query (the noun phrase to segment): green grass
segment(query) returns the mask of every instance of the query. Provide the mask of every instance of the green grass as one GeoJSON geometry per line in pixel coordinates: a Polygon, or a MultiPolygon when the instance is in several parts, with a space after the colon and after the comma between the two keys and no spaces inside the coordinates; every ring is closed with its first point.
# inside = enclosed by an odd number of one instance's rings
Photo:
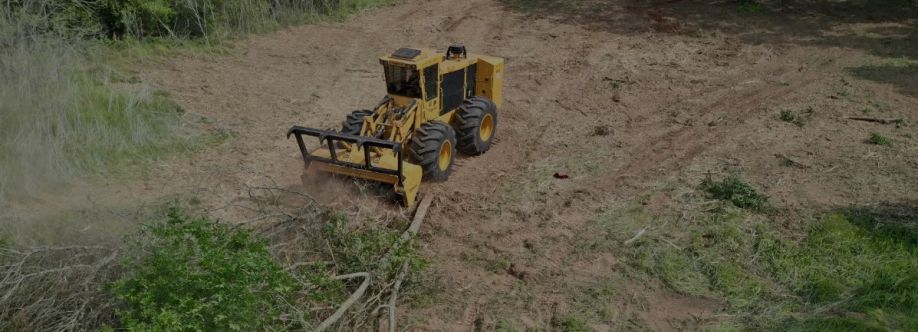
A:
{"type": "Polygon", "coordinates": [[[720,181],[715,181],[709,177],[703,180],[701,185],[702,189],[710,194],[713,198],[728,201],[738,207],[758,211],[766,210],[769,206],[768,201],[766,196],[736,176],[729,176],[720,181]]]}
{"type": "Polygon", "coordinates": [[[805,110],[803,115],[799,114],[796,112],[788,110],[782,110],[779,114],[778,118],[782,121],[789,123],[795,124],[799,127],[804,127],[805,123],[804,115],[807,115],[811,115],[814,111],[812,107],[810,107],[805,110]]]}
{"type": "Polygon", "coordinates": [[[779,117],[782,121],[794,123],[796,119],[797,118],[794,112],[786,110],[782,111],[781,112],[779,117]]]}
{"type": "Polygon", "coordinates": [[[511,320],[503,319],[499,319],[495,325],[494,329],[495,331],[504,332],[515,332],[519,330],[516,328],[511,320]]]}
{"type": "Polygon", "coordinates": [[[575,316],[565,316],[553,320],[552,325],[560,331],[569,332],[588,332],[592,330],[585,322],[579,319],[575,316]]]}
{"type": "Polygon", "coordinates": [[[868,143],[871,144],[876,145],[887,146],[891,145],[891,139],[879,133],[873,132],[867,140],[868,143]]]}
{"type": "Polygon", "coordinates": [[[716,330],[856,331],[918,330],[918,273],[918,232],[901,224],[914,225],[918,220],[879,223],[871,214],[847,212],[829,213],[815,219],[803,219],[803,237],[780,229],[770,217],[733,207],[725,209],[702,212],[683,222],[623,223],[602,217],[594,225],[604,227],[615,240],[627,240],[637,227],[652,227],[640,240],[622,248],[621,258],[636,271],[634,277],[640,279],[642,274],[663,281],[669,288],[683,294],[714,299],[725,303],[729,318],[712,327],[716,330]]]}
{"type": "Polygon", "coordinates": [[[807,240],[781,259],[775,267],[784,271],[778,274],[783,282],[789,285],[808,305],[820,308],[829,306],[831,310],[805,319],[790,320],[787,325],[803,331],[814,326],[818,330],[841,327],[848,330],[885,330],[897,328],[903,330],[918,330],[918,273],[918,250],[915,246],[915,234],[906,230],[887,227],[874,227],[866,229],[854,223],[848,215],[833,214],[820,219],[809,232],[807,240]]]}

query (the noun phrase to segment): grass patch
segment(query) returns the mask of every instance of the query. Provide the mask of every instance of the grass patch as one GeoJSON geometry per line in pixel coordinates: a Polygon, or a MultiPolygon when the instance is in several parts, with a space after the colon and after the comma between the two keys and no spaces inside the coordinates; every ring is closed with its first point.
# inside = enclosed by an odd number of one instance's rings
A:
{"type": "Polygon", "coordinates": [[[794,123],[796,123],[797,119],[797,117],[795,113],[791,111],[787,110],[784,110],[780,112],[779,119],[785,122],[794,123]]]}
{"type": "Polygon", "coordinates": [[[588,332],[593,330],[586,323],[575,316],[570,315],[558,318],[553,318],[552,325],[560,331],[569,332],[588,332]]]}
{"type": "Polygon", "coordinates": [[[700,213],[688,222],[667,223],[644,235],[643,239],[622,249],[629,265],[653,278],[658,278],[671,288],[681,293],[717,299],[727,304],[727,311],[734,317],[719,323],[718,328],[730,330],[857,331],[918,330],[918,274],[918,236],[914,229],[901,225],[914,225],[918,220],[887,222],[881,222],[862,212],[831,213],[814,220],[807,220],[803,237],[796,237],[777,230],[769,217],[732,207],[723,210],[700,213]],[[671,241],[666,237],[686,232],[692,235],[671,241]]]}
{"type": "Polygon", "coordinates": [[[494,330],[500,332],[517,332],[518,330],[515,326],[513,322],[511,320],[503,319],[499,319],[495,325],[494,330]]]}
{"type": "Polygon", "coordinates": [[[702,181],[701,188],[710,194],[713,198],[728,201],[738,207],[758,211],[765,211],[769,206],[768,201],[766,196],[736,176],[729,176],[720,181],[715,181],[709,176],[702,181]]]}
{"type": "Polygon", "coordinates": [[[791,319],[785,324],[798,330],[826,330],[840,328],[853,331],[888,330],[918,330],[918,276],[913,272],[918,270],[918,251],[912,242],[904,239],[914,238],[915,233],[893,228],[865,229],[852,222],[848,215],[834,214],[825,217],[816,223],[808,233],[807,240],[795,248],[775,268],[785,271],[779,275],[781,280],[802,297],[807,304],[816,307],[817,314],[803,319],[791,319]]]}
{"type": "Polygon", "coordinates": [[[873,132],[867,140],[869,144],[885,146],[890,146],[891,144],[891,139],[879,133],[873,132]]]}
{"type": "Polygon", "coordinates": [[[805,117],[809,117],[814,113],[814,109],[812,107],[808,107],[807,109],[802,112],[804,114],[799,114],[796,112],[789,110],[782,110],[778,116],[779,120],[796,125],[799,127],[803,127],[806,122],[805,117]]]}
{"type": "Polygon", "coordinates": [[[463,260],[471,264],[481,267],[490,272],[496,274],[505,274],[507,269],[510,265],[510,260],[502,256],[490,257],[479,250],[469,250],[464,252],[463,252],[461,256],[463,260]]]}

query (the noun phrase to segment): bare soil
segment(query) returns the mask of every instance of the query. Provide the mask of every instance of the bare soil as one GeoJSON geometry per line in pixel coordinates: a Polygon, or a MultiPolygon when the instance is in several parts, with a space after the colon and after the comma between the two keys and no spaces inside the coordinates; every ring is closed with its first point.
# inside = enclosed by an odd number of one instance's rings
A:
{"type": "MultiPolygon", "coordinates": [[[[650,215],[669,213],[706,175],[738,174],[761,189],[790,217],[808,211],[914,200],[918,192],[918,20],[887,11],[840,11],[833,7],[791,7],[782,12],[743,13],[731,2],[685,1],[561,1],[519,6],[491,0],[405,0],[394,6],[370,10],[342,23],[327,23],[292,28],[238,42],[228,55],[190,54],[141,65],[140,75],[171,95],[188,111],[207,119],[210,129],[230,133],[226,142],[193,155],[162,161],[143,181],[114,182],[92,190],[95,201],[147,201],[177,196],[194,199],[203,211],[231,223],[257,222],[266,204],[292,209],[304,202],[299,196],[269,197],[266,187],[305,191],[327,206],[366,213],[409,214],[364,185],[340,179],[321,180],[304,189],[300,181],[302,164],[294,142],[283,137],[286,129],[295,124],[336,130],[348,112],[375,104],[384,93],[377,56],[402,46],[441,47],[460,41],[472,52],[506,57],[505,104],[501,110],[495,147],[482,157],[460,157],[448,182],[423,184],[422,193],[438,197],[422,230],[423,252],[432,264],[418,292],[411,294],[399,320],[414,330],[447,330],[492,329],[504,318],[521,327],[555,327],[565,315],[598,306],[607,315],[589,328],[600,330],[644,328],[662,331],[695,328],[716,320],[724,304],[670,292],[657,281],[625,277],[614,250],[583,250],[584,239],[594,238],[588,223],[598,215],[639,201],[650,215]],[[874,131],[892,139],[891,146],[870,145],[865,141],[874,131]],[[848,116],[903,120],[892,124],[849,120],[848,116]],[[780,111],[791,111],[800,118],[800,125],[779,120],[780,111]],[[553,179],[554,172],[569,174],[569,179],[553,179]],[[613,290],[596,286],[609,279],[613,290]]],[[[80,203],[88,198],[75,195],[67,199],[80,203]]]]}

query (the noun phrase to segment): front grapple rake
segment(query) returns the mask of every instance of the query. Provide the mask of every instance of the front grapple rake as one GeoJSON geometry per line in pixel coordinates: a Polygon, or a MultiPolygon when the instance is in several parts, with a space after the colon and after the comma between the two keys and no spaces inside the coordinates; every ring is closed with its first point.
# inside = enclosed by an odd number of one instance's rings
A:
{"type": "Polygon", "coordinates": [[[413,206],[417,193],[420,177],[416,172],[406,172],[402,144],[397,142],[369,137],[344,134],[332,131],[294,126],[287,131],[287,137],[294,136],[302,154],[305,167],[309,169],[313,166],[322,171],[340,174],[392,184],[403,199],[406,206],[413,206]],[[322,147],[310,153],[303,139],[304,135],[318,138],[322,147]],[[342,142],[347,144],[338,144],[342,142]]]}

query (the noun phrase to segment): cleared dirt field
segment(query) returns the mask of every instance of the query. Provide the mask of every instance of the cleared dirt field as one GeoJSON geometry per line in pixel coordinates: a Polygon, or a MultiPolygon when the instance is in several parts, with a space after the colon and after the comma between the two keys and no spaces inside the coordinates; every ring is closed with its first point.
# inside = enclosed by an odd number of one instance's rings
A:
{"type": "MultiPolygon", "coordinates": [[[[647,217],[649,227],[694,209],[699,183],[708,175],[739,174],[769,195],[787,229],[794,229],[795,217],[839,208],[902,204],[914,207],[918,188],[918,18],[881,9],[843,10],[828,5],[769,8],[747,11],[730,2],[690,1],[493,1],[405,0],[396,5],[367,11],[346,22],[297,27],[241,41],[225,55],[192,54],[141,65],[137,74],[168,93],[190,113],[204,118],[208,129],[229,134],[222,144],[191,155],[163,161],[140,180],[107,184],[88,195],[57,200],[58,211],[90,202],[117,207],[123,202],[150,202],[179,197],[193,200],[199,210],[231,223],[262,222],[268,204],[273,212],[304,205],[302,197],[267,187],[310,194],[325,206],[368,214],[408,214],[366,186],[339,179],[320,180],[305,188],[300,180],[302,165],[294,142],[286,140],[283,132],[294,124],[337,130],[346,113],[372,105],[384,94],[378,56],[404,46],[441,47],[461,41],[472,51],[506,58],[505,98],[494,148],[481,157],[461,157],[446,183],[425,183],[421,193],[438,197],[421,232],[423,253],[432,265],[400,314],[406,327],[433,330],[496,329],[506,322],[520,328],[558,326],[558,317],[597,309],[586,318],[593,330],[639,329],[666,330],[699,327],[723,318],[724,302],[674,292],[655,279],[632,274],[621,263],[613,242],[595,228],[595,219],[610,215],[647,217]],[[873,132],[891,139],[889,146],[866,143],[873,132]],[[878,119],[889,123],[856,120],[849,117],[878,119]],[[556,172],[570,175],[569,180],[552,177],[556,172]]],[[[630,229],[627,239],[642,228],[630,229]]]]}

